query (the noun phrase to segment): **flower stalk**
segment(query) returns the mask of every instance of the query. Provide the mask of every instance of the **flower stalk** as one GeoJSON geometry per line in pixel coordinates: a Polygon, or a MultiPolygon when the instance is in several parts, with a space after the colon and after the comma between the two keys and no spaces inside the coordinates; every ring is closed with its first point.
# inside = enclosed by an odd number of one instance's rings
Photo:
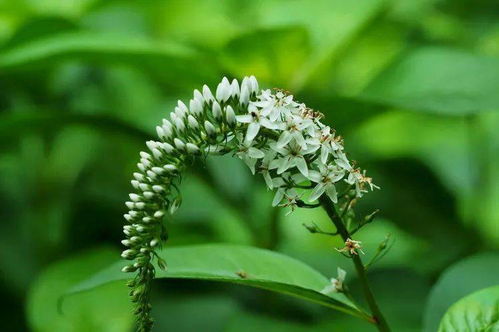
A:
{"type": "MultiPolygon", "coordinates": [[[[368,280],[365,268],[360,256],[354,254],[350,256],[354,265],[367,303],[370,309],[374,323],[380,332],[389,332],[390,329],[376,301],[368,280]]],[[[343,220],[330,200],[327,197],[323,196],[319,199],[322,206],[330,218],[343,240],[346,241],[350,239],[351,235],[347,229],[343,220]]]]}

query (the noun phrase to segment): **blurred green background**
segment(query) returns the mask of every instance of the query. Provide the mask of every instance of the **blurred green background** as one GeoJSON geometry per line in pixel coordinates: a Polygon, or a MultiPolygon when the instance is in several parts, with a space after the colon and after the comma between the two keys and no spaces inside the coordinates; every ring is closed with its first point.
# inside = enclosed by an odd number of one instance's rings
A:
{"type": "MultiPolygon", "coordinates": [[[[326,122],[344,136],[347,150],[383,189],[368,195],[358,207],[360,214],[381,208],[380,217],[359,234],[369,256],[389,232],[396,241],[390,253],[370,271],[373,287],[395,331],[433,331],[428,312],[432,289],[443,273],[454,282],[472,284],[495,273],[484,263],[465,273],[447,273],[448,267],[466,257],[499,249],[499,2],[495,0],[271,0],[267,1],[209,0],[204,1],[0,0],[0,286],[2,331],[131,331],[133,323],[125,287],[114,284],[67,299],[58,313],[57,301],[67,288],[117,259],[129,182],[145,140],[154,135],[154,126],[173,109],[177,99],[187,100],[195,89],[206,83],[212,87],[225,75],[233,79],[254,74],[264,88],[279,87],[292,91],[300,101],[326,114],[326,122]]],[[[350,287],[357,288],[349,262],[332,249],[341,244],[334,239],[308,233],[302,224],[313,221],[328,229],[329,223],[322,211],[299,211],[286,218],[280,209],[270,209],[271,193],[266,191],[261,178],[252,177],[241,161],[228,157],[209,159],[206,166],[194,165],[183,183],[184,204],[170,224],[170,246],[214,242],[238,243],[273,249],[304,261],[328,276],[334,276],[338,265],[347,270],[350,287]]],[[[309,303],[263,291],[215,283],[186,281],[157,281],[154,293],[154,314],[157,319],[156,331],[373,331],[366,323],[309,303]]],[[[499,256],[490,253],[487,259],[498,262],[499,256]]]]}

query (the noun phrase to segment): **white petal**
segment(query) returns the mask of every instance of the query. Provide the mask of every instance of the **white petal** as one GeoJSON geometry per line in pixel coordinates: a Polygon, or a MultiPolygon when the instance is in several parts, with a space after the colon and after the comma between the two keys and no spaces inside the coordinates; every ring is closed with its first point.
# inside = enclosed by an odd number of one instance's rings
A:
{"type": "Polygon", "coordinates": [[[321,162],[325,164],[327,161],[329,153],[329,149],[326,145],[322,145],[321,148],[321,162]]]}
{"type": "Polygon", "coordinates": [[[304,149],[307,149],[307,144],[303,136],[300,132],[295,132],[294,131],[293,136],[298,144],[304,149]]]}
{"type": "Polygon", "coordinates": [[[243,160],[250,169],[253,175],[254,173],[255,175],[255,165],[257,161],[256,159],[245,156],[244,158],[243,156],[243,160]]]}
{"type": "Polygon", "coordinates": [[[260,124],[265,127],[269,129],[278,129],[279,127],[278,123],[272,122],[268,119],[263,117],[261,118],[260,119],[260,124]]]}
{"type": "Polygon", "coordinates": [[[283,131],[279,138],[279,139],[277,143],[277,147],[281,148],[288,144],[291,141],[292,137],[291,133],[288,131],[283,131]]]}
{"type": "Polygon", "coordinates": [[[308,176],[308,168],[307,163],[303,157],[299,156],[298,156],[294,158],[294,161],[297,167],[302,174],[306,177],[308,176]]]}
{"type": "Polygon", "coordinates": [[[247,133],[245,138],[246,142],[252,142],[258,133],[260,129],[260,124],[258,123],[253,122],[248,125],[247,133]]]}
{"type": "Polygon", "coordinates": [[[284,196],[285,192],[286,191],[282,188],[281,188],[277,190],[272,203],[272,206],[277,206],[282,200],[284,196]]]}
{"type": "Polygon", "coordinates": [[[262,174],[267,186],[269,189],[273,189],[273,181],[271,177],[269,172],[263,172],[262,174]]]}
{"type": "Polygon", "coordinates": [[[265,153],[258,149],[253,147],[249,147],[251,148],[248,148],[248,152],[247,153],[249,157],[258,159],[261,158],[265,157],[265,153]]]}
{"type": "Polygon", "coordinates": [[[312,181],[317,183],[321,181],[322,178],[321,174],[317,171],[313,170],[309,170],[308,175],[308,179],[310,179],[312,181]]]}
{"type": "Polygon", "coordinates": [[[277,174],[281,174],[285,171],[291,166],[292,160],[290,157],[284,157],[280,159],[279,160],[277,174]]]}
{"type": "Polygon", "coordinates": [[[249,123],[253,122],[253,117],[249,114],[245,114],[247,115],[237,115],[236,118],[238,122],[245,123],[249,123]]]}
{"type": "Polygon", "coordinates": [[[324,193],[325,189],[325,188],[324,184],[320,183],[313,189],[313,190],[309,198],[310,201],[314,201],[318,199],[324,193]]]}
{"type": "Polygon", "coordinates": [[[333,184],[329,184],[326,189],[326,193],[333,203],[337,203],[337,192],[335,187],[333,184]]]}

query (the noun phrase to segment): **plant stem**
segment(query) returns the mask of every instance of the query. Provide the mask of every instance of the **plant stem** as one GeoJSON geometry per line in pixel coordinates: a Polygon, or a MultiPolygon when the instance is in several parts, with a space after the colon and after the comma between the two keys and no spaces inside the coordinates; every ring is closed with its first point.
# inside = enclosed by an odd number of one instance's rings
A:
{"type": "MultiPolygon", "coordinates": [[[[390,332],[390,329],[386,321],[377,304],[369,284],[365,268],[359,255],[352,255],[352,259],[360,282],[362,286],[365,298],[368,304],[375,324],[380,332],[390,332]]],[[[351,237],[346,228],[341,217],[336,210],[332,202],[324,195],[320,199],[320,203],[327,213],[344,241],[351,237]]]]}

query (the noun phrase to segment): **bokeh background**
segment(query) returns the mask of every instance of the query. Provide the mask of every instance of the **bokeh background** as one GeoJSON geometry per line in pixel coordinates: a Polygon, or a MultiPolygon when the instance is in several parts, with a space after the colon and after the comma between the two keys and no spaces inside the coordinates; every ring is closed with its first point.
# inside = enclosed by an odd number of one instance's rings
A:
{"type": "MultiPolygon", "coordinates": [[[[346,149],[383,189],[368,195],[357,208],[361,215],[380,208],[379,218],[359,234],[369,256],[389,232],[395,241],[390,253],[370,271],[375,292],[395,331],[421,331],[428,320],[425,313],[432,287],[448,267],[466,257],[499,249],[499,3],[495,0],[270,0],[266,1],[210,0],[199,1],[1,0],[0,7],[0,316],[2,331],[131,331],[133,323],[125,288],[115,284],[68,298],[61,313],[57,311],[57,299],[72,285],[117,259],[130,177],[146,140],[154,135],[154,126],[173,109],[177,99],[188,100],[193,90],[206,83],[214,88],[223,75],[236,79],[254,73],[263,87],[279,87],[292,91],[298,99],[327,115],[325,121],[345,137],[346,149]]],[[[334,276],[338,265],[352,273],[348,261],[334,251],[337,240],[309,233],[301,224],[311,222],[330,227],[322,211],[300,211],[285,218],[282,210],[270,208],[272,194],[235,158],[209,159],[206,166],[195,165],[183,181],[184,204],[170,223],[170,246],[214,242],[238,243],[273,249],[304,261],[329,276],[334,276]]],[[[371,327],[345,315],[291,298],[258,290],[207,282],[169,281],[155,284],[154,307],[158,331],[372,331],[371,327]]],[[[493,270],[460,275],[456,278],[469,283],[493,270]]],[[[354,272],[346,280],[356,289],[354,272]]]]}

